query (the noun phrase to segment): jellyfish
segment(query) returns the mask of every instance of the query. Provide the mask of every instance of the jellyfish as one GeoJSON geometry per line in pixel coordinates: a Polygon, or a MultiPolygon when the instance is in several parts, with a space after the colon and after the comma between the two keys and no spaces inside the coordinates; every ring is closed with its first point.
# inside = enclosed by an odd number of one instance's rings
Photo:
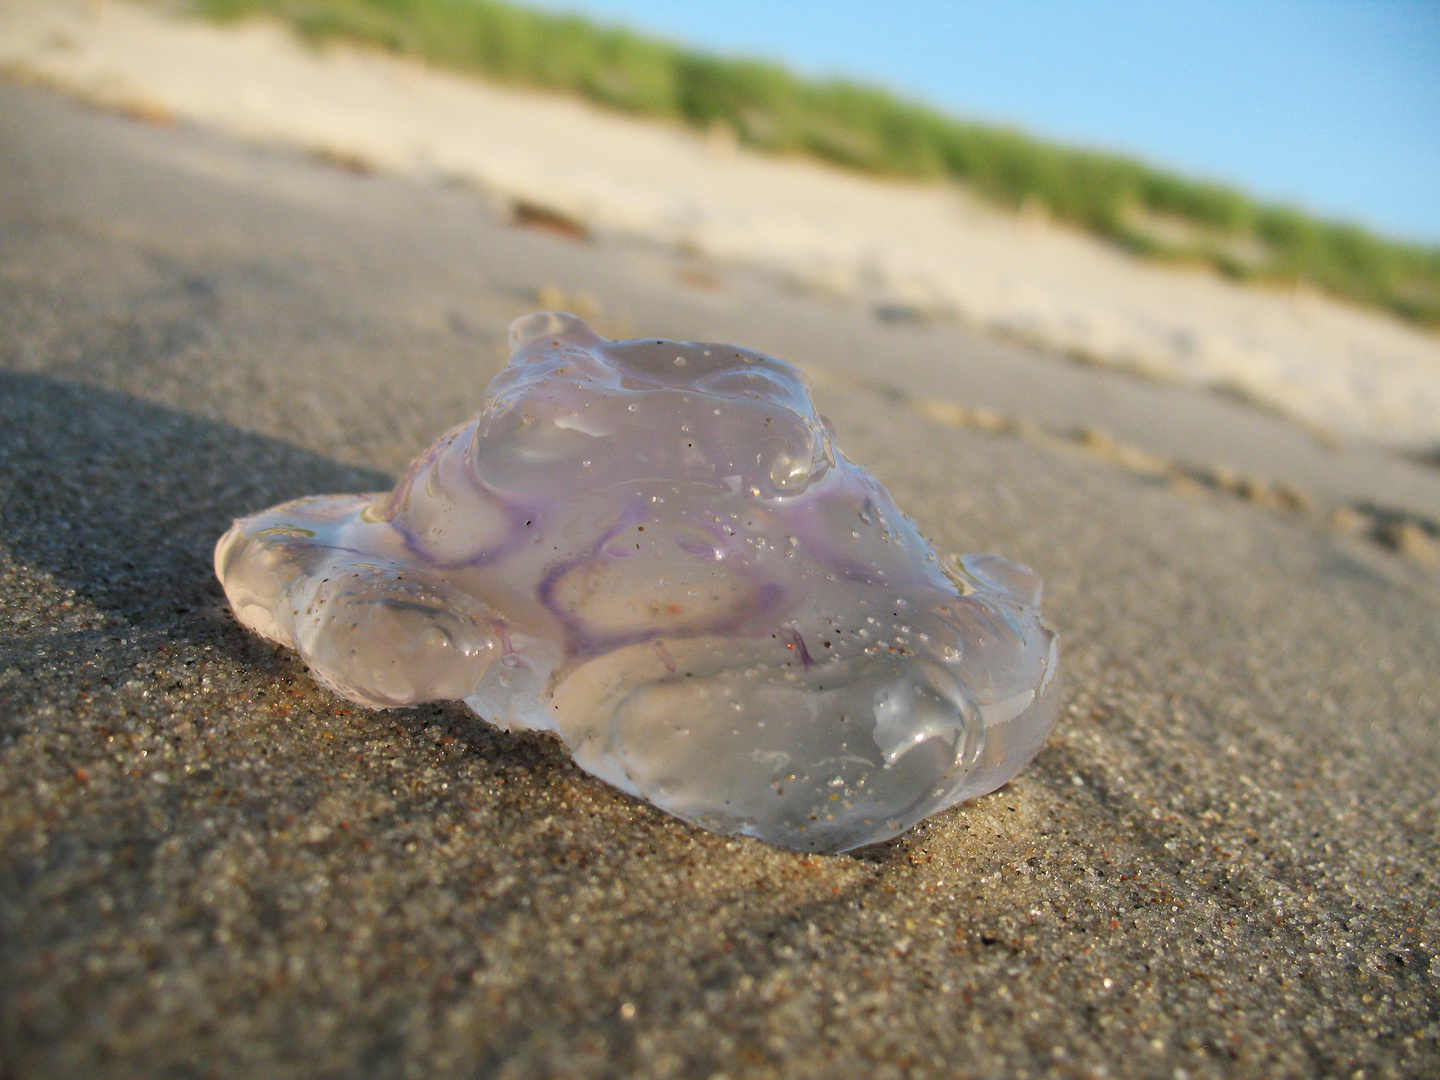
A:
{"type": "Polygon", "coordinates": [[[305,497],[236,521],[217,543],[215,568],[235,615],[249,629],[298,652],[320,685],[360,705],[381,709],[456,699],[501,729],[552,732],[585,771],[696,826],[807,852],[838,853],[894,837],[923,819],[1005,784],[1036,754],[1054,724],[1057,702],[1057,637],[1041,619],[1039,576],[994,554],[941,559],[876,479],[842,454],[794,366],[742,347],[646,338],[611,342],[574,316],[542,312],[512,324],[510,363],[489,385],[480,414],[439,437],[389,492],[305,497]]]}

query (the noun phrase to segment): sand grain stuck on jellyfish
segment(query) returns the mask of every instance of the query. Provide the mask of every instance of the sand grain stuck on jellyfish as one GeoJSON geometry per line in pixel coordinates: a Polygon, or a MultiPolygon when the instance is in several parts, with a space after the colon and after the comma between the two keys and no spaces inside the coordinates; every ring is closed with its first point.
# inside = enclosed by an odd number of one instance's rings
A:
{"type": "Polygon", "coordinates": [[[491,384],[480,415],[448,433],[415,461],[391,493],[304,498],[237,521],[216,546],[216,569],[235,614],[255,632],[297,650],[321,685],[375,709],[457,698],[497,726],[554,732],[586,771],[685,820],[717,832],[749,834],[798,851],[838,852],[892,837],[931,814],[1001,786],[1033,757],[1055,722],[1056,636],[1040,621],[1038,576],[997,556],[972,555],[945,566],[876,480],[840,453],[794,367],[744,348],[654,340],[607,341],[574,316],[538,313],[511,326],[512,359],[491,384]]]}

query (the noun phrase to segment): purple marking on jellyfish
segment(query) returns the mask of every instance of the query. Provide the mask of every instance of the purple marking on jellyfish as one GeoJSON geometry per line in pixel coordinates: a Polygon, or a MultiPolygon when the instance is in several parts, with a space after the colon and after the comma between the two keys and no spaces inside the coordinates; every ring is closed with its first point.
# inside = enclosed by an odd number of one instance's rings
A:
{"type": "Polygon", "coordinates": [[[789,647],[796,649],[803,666],[807,668],[814,666],[815,662],[809,653],[803,638],[798,630],[791,628],[789,647]]]}

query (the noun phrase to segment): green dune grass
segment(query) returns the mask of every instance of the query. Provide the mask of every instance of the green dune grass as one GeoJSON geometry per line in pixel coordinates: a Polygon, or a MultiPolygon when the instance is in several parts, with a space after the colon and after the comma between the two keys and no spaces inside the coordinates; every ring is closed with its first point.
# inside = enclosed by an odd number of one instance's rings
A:
{"type": "Polygon", "coordinates": [[[999,205],[1037,208],[1147,257],[1207,265],[1237,280],[1279,283],[1304,282],[1343,298],[1382,308],[1421,325],[1440,326],[1440,249],[1387,239],[1354,225],[1321,220],[1293,208],[1257,202],[1234,188],[1174,175],[1127,157],[1051,144],[1013,130],[966,122],[870,86],[842,80],[806,80],[769,61],[714,56],[573,16],[544,13],[494,0],[190,0],[189,8],[208,17],[230,20],[263,14],[285,18],[310,41],[342,39],[369,44],[444,67],[523,86],[575,93],[599,104],[639,116],[671,119],[701,128],[728,127],[744,146],[776,154],[801,154],[880,175],[961,182],[999,205]]]}

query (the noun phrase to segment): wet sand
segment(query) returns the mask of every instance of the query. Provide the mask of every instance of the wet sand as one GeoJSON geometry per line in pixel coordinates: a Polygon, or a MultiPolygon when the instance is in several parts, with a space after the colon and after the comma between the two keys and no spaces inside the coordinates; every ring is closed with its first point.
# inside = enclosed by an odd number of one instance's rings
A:
{"type": "MultiPolygon", "coordinates": [[[[951,326],[886,323],[869,305],[784,287],[783,277],[655,243],[526,227],[469,187],[370,172],[180,124],[140,124],[28,88],[0,84],[0,1076],[1152,1077],[1425,1076],[1440,1065],[1440,842],[1440,585],[1423,524],[1364,516],[1364,491],[1305,498],[1287,499],[1276,477],[1369,450],[1319,443],[1238,402],[1066,365],[951,326]],[[942,549],[999,551],[1044,574],[1047,612],[1063,634],[1065,706],[1054,738],[1017,781],[890,842],[845,857],[807,858],[689,828],[586,777],[548,739],[498,734],[455,705],[369,713],[318,690],[292,655],[249,636],[229,617],[209,566],[211,545],[232,517],[298,494],[382,487],[437,433],[475,410],[513,317],[550,305],[586,308],[603,330],[736,340],[802,363],[849,453],[872,469],[942,549]],[[1157,429],[1187,429],[1198,464],[1069,430],[1093,408],[1157,429]],[[1212,450],[1249,439],[1263,490],[1213,472],[1212,450]]],[[[1396,467],[1423,522],[1425,471],[1396,467]]]]}

